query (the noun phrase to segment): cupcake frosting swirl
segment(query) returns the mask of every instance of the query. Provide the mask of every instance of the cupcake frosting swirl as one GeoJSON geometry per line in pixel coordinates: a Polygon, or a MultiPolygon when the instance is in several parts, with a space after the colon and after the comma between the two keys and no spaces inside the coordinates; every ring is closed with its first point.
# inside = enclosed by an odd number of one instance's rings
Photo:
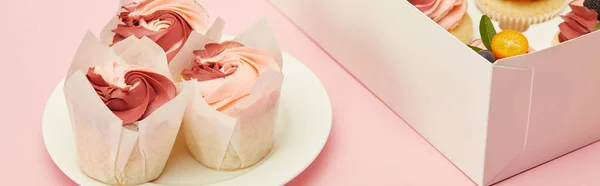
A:
{"type": "Polygon", "coordinates": [[[108,108],[118,117],[123,121],[123,126],[143,119],[161,106],[175,97],[177,93],[176,88],[172,81],[163,75],[135,66],[121,66],[117,63],[110,63],[102,67],[91,67],[86,74],[87,78],[98,95],[108,108]]]}
{"type": "Polygon", "coordinates": [[[584,6],[583,5],[584,0],[575,0],[569,4],[572,10],[572,11],[565,15],[560,17],[565,21],[559,25],[560,32],[558,38],[561,43],[568,40],[576,38],[589,33],[596,30],[596,24],[598,24],[598,13],[594,10],[589,9],[584,6]]]}
{"type": "Polygon", "coordinates": [[[122,7],[125,11],[118,14],[122,22],[112,31],[116,34],[113,39],[113,44],[121,41],[128,37],[133,36],[140,38],[145,36],[156,42],[166,52],[168,62],[174,57],[186,41],[191,32],[194,30],[201,33],[205,33],[209,26],[208,19],[208,15],[202,6],[193,0],[148,0],[140,2],[134,2],[122,7]]]}
{"type": "Polygon", "coordinates": [[[409,2],[426,15],[436,22],[441,26],[447,30],[453,29],[459,25],[463,17],[467,11],[467,0],[409,0],[409,2]]]}
{"type": "Polygon", "coordinates": [[[281,70],[277,62],[274,58],[263,51],[256,48],[246,47],[240,43],[233,41],[228,41],[221,43],[213,43],[207,44],[203,50],[193,51],[196,57],[192,69],[184,69],[181,73],[184,79],[188,80],[195,79],[199,82],[201,96],[205,99],[206,102],[218,111],[225,111],[232,106],[238,101],[250,95],[252,89],[258,78],[263,71],[270,69],[280,72],[281,70]]]}

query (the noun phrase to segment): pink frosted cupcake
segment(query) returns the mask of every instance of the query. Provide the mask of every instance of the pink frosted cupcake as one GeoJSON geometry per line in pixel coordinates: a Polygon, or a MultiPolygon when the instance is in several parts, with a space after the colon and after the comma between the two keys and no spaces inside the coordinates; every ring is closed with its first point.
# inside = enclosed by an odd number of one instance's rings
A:
{"type": "Polygon", "coordinates": [[[184,89],[176,86],[169,72],[165,55],[158,45],[148,38],[139,39],[132,37],[109,48],[104,45],[89,32],[80,45],[67,74],[64,86],[64,92],[75,140],[76,158],[78,166],[85,175],[108,185],[138,185],[157,179],[163,171],[180,128],[190,89],[184,89]]]}
{"type": "MultiPolygon", "coordinates": [[[[170,79],[163,75],[152,70],[133,65],[122,66],[115,62],[89,68],[86,77],[89,82],[102,102],[121,122],[122,127],[119,127],[109,119],[91,121],[91,123],[77,122],[74,127],[76,133],[78,160],[81,170],[88,176],[107,184],[116,185],[135,185],[145,183],[157,178],[162,172],[178,131],[166,125],[152,122],[158,118],[146,119],[158,109],[178,96],[176,87],[170,79]],[[148,127],[165,126],[165,131],[148,134],[148,127]],[[110,159],[108,155],[103,153],[116,153],[114,160],[110,159]],[[108,151],[108,147],[119,147],[119,151],[108,151]],[[161,142],[156,142],[152,139],[147,138],[161,139],[161,142]],[[120,143],[111,145],[111,140],[120,143]],[[136,142],[141,139],[145,145],[136,142]],[[142,136],[143,140],[136,136],[142,136]]],[[[82,117],[81,113],[72,117],[82,117]]],[[[91,104],[81,102],[76,104],[91,104]]],[[[179,126],[172,122],[170,125],[179,126]]]]}
{"type": "Polygon", "coordinates": [[[277,115],[277,106],[280,83],[276,81],[281,72],[281,67],[275,59],[267,53],[257,48],[247,47],[237,41],[227,41],[222,43],[209,43],[201,50],[194,51],[195,59],[192,67],[181,72],[183,79],[193,83],[198,87],[199,99],[203,99],[202,104],[206,104],[215,115],[208,117],[210,112],[198,110],[197,112],[186,113],[186,117],[194,115],[206,115],[197,117],[201,122],[188,122],[194,120],[185,118],[183,130],[186,134],[187,143],[191,153],[202,164],[210,168],[220,170],[234,170],[249,167],[257,163],[270,152],[273,142],[273,129],[277,115]],[[233,136],[225,146],[221,146],[219,142],[208,140],[219,135],[214,134],[206,134],[202,135],[196,132],[204,132],[212,125],[221,125],[227,123],[223,121],[214,121],[214,124],[210,124],[210,118],[218,118],[219,115],[226,118],[232,118],[237,126],[233,136]],[[276,74],[269,84],[275,88],[273,89],[256,86],[265,83],[263,76],[270,73],[276,74]]]}
{"type": "MultiPolygon", "coordinates": [[[[251,26],[232,40],[221,42],[220,35],[215,33],[222,33],[222,27],[211,27],[211,34],[205,35],[193,33],[181,51],[169,65],[171,73],[179,76],[174,78],[180,81],[186,89],[193,89],[184,116],[181,131],[192,156],[199,162],[209,168],[219,170],[237,170],[253,166],[262,160],[271,150],[274,140],[274,133],[279,112],[279,99],[284,76],[282,72],[283,62],[278,43],[270,26],[264,19],[251,26]]],[[[223,25],[217,19],[214,25],[223,25]]]]}
{"type": "Polygon", "coordinates": [[[111,45],[121,41],[131,36],[135,36],[139,38],[145,36],[156,42],[166,52],[167,58],[169,62],[179,51],[193,30],[194,31],[204,34],[207,30],[209,26],[209,19],[208,15],[202,6],[193,0],[147,0],[140,2],[133,2],[123,6],[124,11],[119,14],[121,23],[113,30],[114,36],[111,45]]]}
{"type": "Polygon", "coordinates": [[[554,45],[573,39],[592,32],[597,30],[595,26],[599,23],[598,18],[598,14],[596,10],[590,8],[600,8],[600,1],[593,1],[575,0],[569,4],[572,10],[572,11],[565,15],[560,17],[565,21],[558,26],[560,30],[554,38],[551,45],[554,45]]]}
{"type": "Polygon", "coordinates": [[[473,24],[471,19],[467,12],[467,6],[468,8],[467,0],[409,0],[409,2],[426,15],[441,26],[448,31],[457,38],[464,43],[468,43],[472,39],[473,29],[473,24]]]}

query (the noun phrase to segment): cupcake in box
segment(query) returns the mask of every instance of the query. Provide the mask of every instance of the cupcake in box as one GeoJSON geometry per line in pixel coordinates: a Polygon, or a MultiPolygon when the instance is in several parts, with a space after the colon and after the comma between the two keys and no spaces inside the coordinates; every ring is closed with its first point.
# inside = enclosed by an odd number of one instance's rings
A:
{"type": "Polygon", "coordinates": [[[204,8],[194,0],[134,0],[132,1],[121,1],[122,9],[118,14],[102,31],[101,39],[104,44],[111,46],[131,36],[135,36],[138,38],[145,36],[156,42],[165,52],[169,62],[176,55],[192,32],[198,32],[204,34],[209,26],[209,17],[204,8]]]}
{"type": "Polygon", "coordinates": [[[493,20],[498,21],[501,29],[506,30],[515,30],[521,32],[526,31],[530,25],[541,23],[552,19],[559,15],[566,7],[570,0],[476,0],[476,4],[478,8],[484,15],[488,15],[493,20]]]}
{"type": "Polygon", "coordinates": [[[552,46],[578,37],[592,32],[597,30],[597,26],[599,22],[600,18],[598,13],[600,10],[600,0],[575,0],[569,4],[572,11],[561,17],[564,21],[563,23],[559,24],[559,31],[552,41],[552,46]]]}
{"type": "Polygon", "coordinates": [[[156,179],[162,172],[179,131],[188,95],[184,89],[178,89],[177,85],[172,81],[167,65],[164,51],[152,41],[145,37],[141,39],[130,37],[110,48],[102,44],[89,32],[83,40],[73,60],[65,80],[64,91],[74,133],[78,164],[83,173],[92,178],[106,184],[115,185],[137,185],[156,179]]]}
{"type": "Polygon", "coordinates": [[[409,0],[409,2],[426,15],[457,38],[464,43],[468,43],[472,39],[473,29],[473,25],[472,20],[467,11],[468,5],[466,0],[409,0]]]}
{"type": "MultiPolygon", "coordinates": [[[[276,120],[278,116],[279,95],[283,79],[281,53],[273,32],[266,21],[260,21],[232,40],[220,42],[220,28],[213,29],[206,35],[192,34],[181,51],[169,65],[172,73],[179,72],[179,79],[187,86],[194,90],[185,113],[182,129],[187,146],[195,159],[207,167],[218,170],[234,170],[246,168],[254,165],[264,158],[269,152],[274,142],[273,134],[276,120]]],[[[214,24],[219,26],[220,19],[214,24]]]]}

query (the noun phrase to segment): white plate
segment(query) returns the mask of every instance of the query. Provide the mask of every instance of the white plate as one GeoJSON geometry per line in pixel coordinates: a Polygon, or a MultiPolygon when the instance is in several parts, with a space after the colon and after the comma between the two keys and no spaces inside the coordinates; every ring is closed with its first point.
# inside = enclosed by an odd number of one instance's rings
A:
{"type": "MultiPolygon", "coordinates": [[[[321,151],[328,138],[332,123],[332,113],[329,99],[326,90],[318,79],[309,69],[296,59],[284,53],[283,58],[285,62],[283,66],[284,80],[280,99],[280,116],[275,129],[275,143],[269,155],[258,164],[248,169],[232,172],[216,171],[204,167],[193,159],[185,146],[181,143],[177,142],[172,154],[162,175],[156,180],[145,185],[245,185],[259,185],[263,186],[282,185],[290,181],[308,167],[321,151]]],[[[70,120],[63,92],[63,80],[54,90],[47,103],[44,113],[42,127],[44,141],[51,158],[64,173],[78,184],[86,186],[99,185],[103,184],[88,177],[81,172],[76,162],[76,153],[70,120]]]]}

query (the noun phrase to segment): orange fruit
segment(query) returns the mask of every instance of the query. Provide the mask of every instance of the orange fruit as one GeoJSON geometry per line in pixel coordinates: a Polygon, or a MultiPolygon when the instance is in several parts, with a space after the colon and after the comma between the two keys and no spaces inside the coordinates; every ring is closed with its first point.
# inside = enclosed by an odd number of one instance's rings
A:
{"type": "Polygon", "coordinates": [[[529,44],[527,39],[524,35],[517,31],[513,30],[504,30],[495,35],[492,39],[491,45],[493,53],[497,59],[500,59],[514,56],[528,53],[529,48],[529,44]]]}

